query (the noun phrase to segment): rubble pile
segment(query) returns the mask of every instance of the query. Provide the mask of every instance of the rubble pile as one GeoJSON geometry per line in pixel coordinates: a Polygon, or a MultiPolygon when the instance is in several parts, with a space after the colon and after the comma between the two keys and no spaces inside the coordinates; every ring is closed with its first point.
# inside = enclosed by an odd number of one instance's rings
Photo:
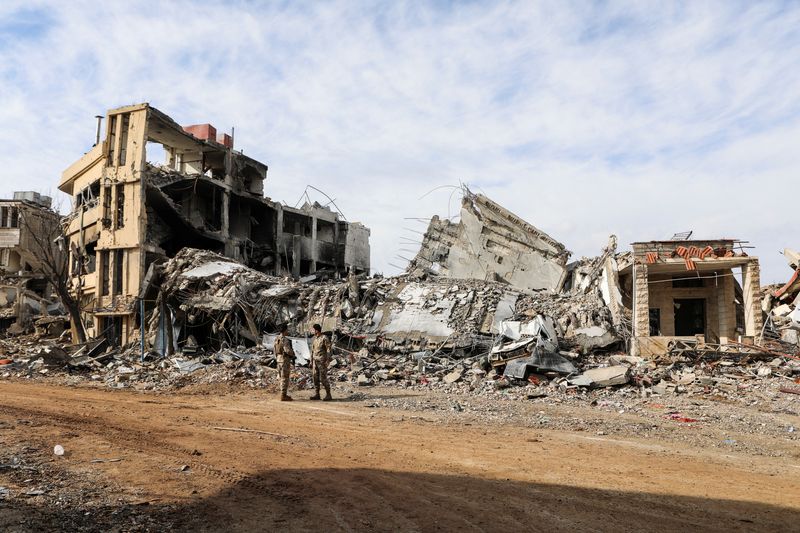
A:
{"type": "MultiPolygon", "coordinates": [[[[392,278],[356,276],[334,281],[296,280],[268,275],[213,252],[184,249],[149,275],[145,293],[154,298],[156,311],[146,324],[146,351],[137,343],[114,349],[103,339],[80,345],[67,345],[65,336],[48,335],[45,328],[36,335],[1,343],[0,376],[22,378],[65,373],[117,388],[163,389],[220,384],[258,388],[272,387],[276,380],[271,334],[280,324],[289,323],[298,359],[293,377],[296,387],[310,386],[308,331],[317,322],[334,337],[334,357],[330,368],[331,380],[360,386],[387,385],[486,395],[499,393],[535,397],[582,394],[586,390],[617,388],[645,396],[677,393],[736,394],[751,383],[770,380],[795,381],[800,373],[800,358],[776,345],[709,351],[689,343],[685,349],[673,348],[666,357],[648,359],[628,355],[625,315],[616,315],[607,303],[611,288],[608,273],[626,258],[616,254],[613,239],[600,258],[582,260],[570,266],[571,282],[561,293],[521,290],[500,282],[402,276],[392,278]]],[[[796,299],[798,290],[781,292],[796,299]]]]}
{"type": "Polygon", "coordinates": [[[800,253],[790,249],[785,249],[784,254],[792,271],[790,279],[782,286],[772,287],[767,290],[762,301],[762,310],[769,315],[765,326],[764,338],[780,344],[780,348],[790,350],[794,353],[800,352],[800,253]]]}
{"type": "Polygon", "coordinates": [[[612,316],[596,291],[574,295],[560,295],[547,292],[524,292],[501,283],[441,278],[414,280],[407,276],[388,278],[349,277],[343,280],[324,282],[304,282],[267,275],[212,252],[184,249],[173,259],[163,265],[150,283],[159,286],[155,312],[149,321],[147,339],[159,354],[168,355],[259,344],[263,332],[276,331],[279,324],[288,323],[295,333],[304,334],[314,322],[322,323],[325,331],[336,331],[353,350],[364,346],[405,353],[439,347],[463,356],[479,351],[487,352],[501,333],[518,340],[531,322],[539,315],[559,317],[559,336],[579,346],[584,353],[588,351],[586,337],[600,339],[598,346],[609,346],[620,340],[614,329],[612,316]]]}

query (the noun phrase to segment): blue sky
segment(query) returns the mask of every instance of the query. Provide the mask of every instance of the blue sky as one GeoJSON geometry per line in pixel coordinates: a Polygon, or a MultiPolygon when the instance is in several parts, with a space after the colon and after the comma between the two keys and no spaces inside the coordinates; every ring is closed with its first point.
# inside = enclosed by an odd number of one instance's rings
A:
{"type": "Polygon", "coordinates": [[[567,245],[577,256],[598,254],[612,232],[624,243],[663,238],[690,228],[700,237],[736,237],[750,241],[761,259],[763,282],[783,282],[790,272],[779,252],[785,247],[799,248],[793,199],[800,196],[798,141],[800,126],[800,3],[740,2],[309,2],[46,2],[9,0],[0,4],[0,164],[0,197],[20,188],[54,192],[61,171],[93,144],[95,115],[118,105],[148,101],[183,124],[209,122],[225,132],[235,125],[238,148],[270,165],[267,196],[294,204],[308,183],[328,192],[348,217],[372,227],[373,263],[377,270],[393,274],[406,226],[423,232],[425,224],[403,219],[456,212],[447,188],[420,198],[436,186],[466,183],[484,192],[567,245]]]}

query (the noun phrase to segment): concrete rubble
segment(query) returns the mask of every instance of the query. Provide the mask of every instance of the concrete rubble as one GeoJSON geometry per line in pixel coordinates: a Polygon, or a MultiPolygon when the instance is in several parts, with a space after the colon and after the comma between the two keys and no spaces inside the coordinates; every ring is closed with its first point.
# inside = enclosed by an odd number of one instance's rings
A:
{"type": "MultiPolygon", "coordinates": [[[[220,382],[263,387],[275,382],[272,342],[280,324],[289,324],[297,359],[296,386],[308,386],[308,331],[317,322],[334,340],[333,379],[362,387],[380,384],[407,387],[456,389],[479,395],[522,389],[526,398],[551,397],[604,388],[635,389],[643,396],[677,394],[693,391],[737,392],[743,381],[795,380],[800,371],[796,347],[799,284],[795,252],[786,251],[795,274],[788,284],[771,292],[765,333],[773,336],[748,345],[698,343],[682,338],[671,342],[669,351],[653,356],[630,355],[632,334],[631,276],[622,282],[621,272],[629,272],[637,257],[630,253],[617,253],[617,239],[612,235],[599,256],[566,263],[569,254],[563,246],[482,196],[466,191],[459,224],[433,220],[420,254],[445,246],[448,254],[438,253],[436,263],[413,262],[407,273],[389,278],[354,272],[343,278],[320,276],[290,277],[288,272],[264,272],[227,255],[201,249],[182,248],[166,261],[153,264],[141,285],[139,298],[150,302],[141,335],[120,347],[104,338],[73,346],[66,331],[42,327],[33,334],[0,344],[4,359],[0,376],[35,377],[64,372],[117,387],[156,389],[220,382]],[[486,261],[483,251],[472,257],[459,251],[458,239],[470,239],[469,249],[498,250],[498,235],[512,236],[526,231],[525,250],[550,266],[533,266],[531,276],[543,269],[547,275],[537,280],[518,271],[497,269],[482,279],[464,266],[486,261]],[[475,232],[492,237],[474,242],[475,232]],[[475,230],[475,224],[492,231],[475,230]]],[[[516,236],[503,254],[523,254],[516,236]]],[[[738,263],[754,260],[721,250],[738,263]]]]}
{"type": "Polygon", "coordinates": [[[46,228],[58,223],[59,216],[52,208],[52,198],[30,191],[14,192],[13,199],[0,200],[0,331],[16,334],[31,332],[38,327],[63,328],[65,310],[55,295],[51,284],[40,271],[41,261],[35,252],[38,244],[37,235],[47,234],[46,228]]]}
{"type": "Polygon", "coordinates": [[[478,279],[504,282],[521,289],[538,290],[559,290],[563,284],[567,273],[566,262],[570,254],[563,245],[545,233],[481,194],[475,194],[463,186],[463,197],[459,223],[433,217],[425,234],[420,250],[408,268],[409,272],[417,276],[426,274],[460,279],[478,279]]]}
{"type": "Polygon", "coordinates": [[[792,273],[785,285],[774,287],[768,287],[762,302],[762,309],[767,316],[764,328],[763,337],[767,342],[771,342],[776,349],[789,351],[796,354],[800,352],[800,253],[794,250],[786,248],[783,252],[792,273]]]}
{"type": "Polygon", "coordinates": [[[324,206],[306,194],[293,207],[264,195],[268,182],[268,165],[235,148],[239,141],[208,124],[182,126],[153,106],[144,103],[107,110],[104,135],[99,121],[95,146],[63,172],[58,188],[72,198],[72,212],[64,219],[64,234],[71,264],[69,284],[80,303],[80,320],[90,337],[106,337],[113,346],[125,346],[141,336],[140,325],[156,314],[164,316],[153,300],[143,297],[151,270],[186,248],[208,249],[249,267],[271,275],[317,279],[341,277],[352,271],[358,273],[370,271],[370,230],[362,224],[346,220],[332,198],[324,206]],[[143,322],[138,316],[143,312],[147,317],[143,322]]]}
{"type": "Polygon", "coordinates": [[[0,351],[7,360],[0,367],[0,377],[37,377],[65,373],[118,388],[162,389],[214,383],[241,384],[256,388],[272,386],[276,379],[271,334],[280,324],[289,322],[299,362],[293,377],[296,387],[310,387],[307,332],[316,321],[334,336],[335,350],[330,372],[333,380],[358,386],[387,385],[409,388],[456,390],[476,395],[524,391],[526,398],[569,396],[583,390],[608,388],[636,390],[643,397],[686,393],[735,394],[754,383],[794,380],[800,376],[800,357],[766,347],[722,353],[680,352],[660,359],[631,356],[599,289],[564,293],[526,292],[498,282],[442,278],[415,279],[410,274],[392,278],[355,276],[342,280],[313,282],[269,275],[210,251],[185,249],[155,270],[146,289],[161,311],[151,316],[146,328],[144,357],[139,342],[117,349],[103,340],[71,346],[67,335],[32,335],[0,343],[0,351]]]}
{"type": "MultiPolygon", "coordinates": [[[[800,372],[800,254],[787,249],[785,255],[793,274],[787,283],[761,294],[758,259],[749,255],[743,240],[689,240],[691,232],[663,241],[633,242],[631,252],[621,252],[613,234],[595,256],[572,260],[565,245],[482,194],[462,188],[462,206],[457,221],[432,217],[418,252],[403,274],[394,277],[370,276],[370,229],[307,197],[303,207],[291,207],[264,196],[268,166],[234,149],[233,135],[219,134],[209,123],[183,127],[148,103],[108,110],[104,139],[98,124],[97,145],[64,172],[58,188],[73,197],[73,210],[64,220],[72,289],[81,301],[81,317],[70,331],[56,304],[28,272],[17,273],[17,280],[0,279],[0,321],[16,321],[18,337],[0,339],[0,376],[29,378],[64,374],[117,387],[155,389],[222,382],[264,387],[275,380],[272,344],[279,327],[288,323],[297,357],[296,386],[308,386],[309,328],[319,322],[334,341],[333,379],[363,387],[379,384],[464,391],[475,395],[521,392],[527,398],[588,394],[603,389],[633,391],[643,396],[707,392],[736,394],[744,383],[795,380],[800,372]],[[75,325],[84,321],[91,341],[76,345],[75,325]],[[162,164],[149,161],[159,148],[165,156],[162,164]]],[[[45,200],[23,193],[0,212],[0,234],[11,248],[2,255],[5,273],[32,260],[20,253],[18,214],[25,208],[50,213],[45,200]]]]}

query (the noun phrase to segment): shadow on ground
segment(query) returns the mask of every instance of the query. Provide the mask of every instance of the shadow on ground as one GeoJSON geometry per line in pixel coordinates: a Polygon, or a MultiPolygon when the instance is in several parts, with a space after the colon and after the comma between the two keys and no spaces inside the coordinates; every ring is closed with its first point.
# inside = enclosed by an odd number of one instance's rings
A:
{"type": "Polygon", "coordinates": [[[703,498],[647,494],[617,490],[604,490],[455,476],[404,473],[364,469],[336,470],[299,470],[285,469],[252,476],[210,497],[197,497],[185,505],[119,505],[77,509],[43,505],[16,497],[0,502],[0,531],[242,531],[632,531],[796,531],[800,520],[800,511],[763,504],[732,501],[721,498],[703,498]]]}

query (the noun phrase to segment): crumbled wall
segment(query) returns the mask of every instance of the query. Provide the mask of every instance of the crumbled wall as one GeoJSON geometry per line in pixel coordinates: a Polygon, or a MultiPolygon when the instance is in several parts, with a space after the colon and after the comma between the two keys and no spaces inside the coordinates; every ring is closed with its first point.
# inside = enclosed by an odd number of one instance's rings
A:
{"type": "Polygon", "coordinates": [[[459,222],[455,223],[435,217],[431,220],[420,250],[408,269],[410,273],[440,275],[453,278],[504,282],[521,289],[558,291],[563,283],[566,273],[566,263],[569,253],[563,245],[486,197],[465,191],[459,222]]]}

